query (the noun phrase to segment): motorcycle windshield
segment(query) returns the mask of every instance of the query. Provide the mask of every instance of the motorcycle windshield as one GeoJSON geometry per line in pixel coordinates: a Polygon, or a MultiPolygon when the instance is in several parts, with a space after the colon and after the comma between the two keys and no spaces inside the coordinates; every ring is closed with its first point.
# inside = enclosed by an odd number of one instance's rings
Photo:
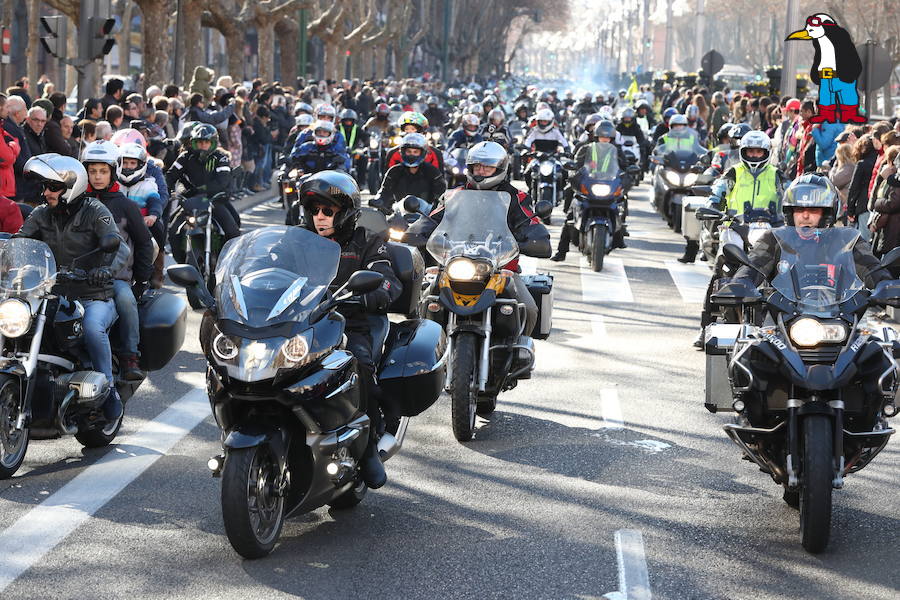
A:
{"type": "Polygon", "coordinates": [[[319,303],[336,275],[340,259],[340,245],[301,227],[272,226],[255,230],[228,242],[223,249],[216,270],[216,296],[219,318],[230,320],[255,328],[265,327],[288,321],[297,322],[304,320],[319,303]]]}
{"type": "Polygon", "coordinates": [[[507,216],[510,199],[509,194],[495,191],[467,190],[461,188],[447,191],[444,197],[444,214],[441,222],[429,238],[426,247],[429,252],[440,264],[445,265],[453,258],[461,257],[489,260],[496,269],[517,258],[519,252],[518,243],[510,231],[507,221],[507,216]]]}
{"type": "Polygon", "coordinates": [[[696,132],[690,128],[684,128],[673,131],[670,130],[665,136],[663,145],[661,150],[662,154],[677,153],[687,153],[695,155],[701,155],[706,153],[706,149],[702,147],[699,143],[696,132]]]}
{"type": "Polygon", "coordinates": [[[611,180],[617,178],[619,171],[617,148],[609,143],[594,142],[586,150],[586,154],[585,167],[588,177],[593,180],[611,180]]]}
{"type": "Polygon", "coordinates": [[[37,296],[49,293],[55,283],[57,271],[54,255],[48,246],[42,241],[26,238],[11,238],[0,243],[0,298],[5,299],[10,297],[37,296]]]}
{"type": "Polygon", "coordinates": [[[838,228],[818,229],[794,227],[783,227],[772,230],[780,249],[780,260],[776,266],[777,274],[772,282],[773,287],[789,300],[796,303],[801,312],[816,313],[826,316],[837,311],[840,304],[850,299],[863,288],[863,283],[857,275],[853,254],[853,248],[859,236],[858,231],[850,228],[838,228]]]}

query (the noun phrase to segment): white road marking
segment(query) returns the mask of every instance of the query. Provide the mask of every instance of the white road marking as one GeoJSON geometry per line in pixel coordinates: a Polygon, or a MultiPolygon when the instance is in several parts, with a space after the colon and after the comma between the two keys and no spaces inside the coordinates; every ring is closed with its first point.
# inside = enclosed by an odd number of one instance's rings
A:
{"type": "Polygon", "coordinates": [[[536,274],[537,270],[538,263],[538,259],[533,257],[528,256],[520,255],[518,260],[521,271],[521,275],[532,275],[536,274]]]}
{"type": "Polygon", "coordinates": [[[597,342],[606,342],[608,339],[608,334],[603,317],[599,315],[590,315],[591,327],[591,331],[597,342]]]}
{"type": "Polygon", "coordinates": [[[622,259],[607,256],[604,261],[603,271],[597,273],[593,272],[585,256],[580,256],[580,269],[582,288],[582,297],[584,302],[634,302],[632,291],[626,275],[622,259]]]}
{"type": "Polygon", "coordinates": [[[698,264],[683,264],[675,260],[666,260],[665,265],[671,276],[684,302],[691,303],[703,303],[712,272],[704,263],[698,264]]]}
{"type": "Polygon", "coordinates": [[[103,457],[23,516],[0,534],[0,592],[6,589],[14,580],[31,567],[153,464],[210,414],[209,402],[205,389],[200,388],[186,394],[141,429],[120,439],[103,457]]]}
{"type": "Polygon", "coordinates": [[[624,429],[624,421],[616,389],[601,389],[600,395],[602,422],[603,429],[624,429]]]}
{"type": "Polygon", "coordinates": [[[651,600],[651,592],[642,536],[641,531],[624,529],[616,531],[615,538],[619,579],[619,591],[604,595],[609,600],[651,600]]]}

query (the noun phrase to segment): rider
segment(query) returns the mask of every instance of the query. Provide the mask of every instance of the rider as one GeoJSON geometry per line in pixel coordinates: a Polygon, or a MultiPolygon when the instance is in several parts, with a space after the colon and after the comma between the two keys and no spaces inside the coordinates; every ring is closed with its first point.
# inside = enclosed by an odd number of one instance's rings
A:
{"type": "MultiPolygon", "coordinates": [[[[811,229],[799,231],[802,237],[807,237],[804,233],[808,231],[810,239],[816,236],[814,229],[833,227],[840,205],[840,198],[834,185],[825,177],[813,174],[805,174],[793,181],[784,193],[782,209],[786,226],[811,229]]],[[[879,269],[880,261],[874,255],[868,242],[857,236],[852,249],[857,274],[867,287],[874,288],[877,283],[891,278],[886,269],[879,269]]],[[[775,275],[780,261],[780,247],[775,238],[773,230],[765,232],[752,248],[749,255],[750,261],[770,281],[775,275]]],[[[742,266],[736,273],[734,279],[750,280],[755,284],[760,284],[760,276],[757,271],[747,266],[742,266]]]]}
{"type": "Polygon", "coordinates": [[[636,115],[634,109],[628,107],[622,111],[619,124],[616,126],[616,130],[624,137],[631,136],[635,138],[641,159],[642,165],[646,154],[646,139],[640,126],[635,119],[636,115]]]}
{"type": "Polygon", "coordinates": [[[750,125],[744,123],[738,124],[725,123],[721,126],[718,134],[719,142],[719,146],[715,152],[709,168],[706,170],[705,174],[710,174],[715,177],[719,177],[730,168],[740,162],[740,144],[742,139],[745,134],[751,131],[750,125]]]}
{"type": "Polygon", "coordinates": [[[377,208],[386,214],[391,215],[393,204],[408,195],[417,196],[434,205],[446,189],[446,183],[441,170],[426,161],[427,143],[423,135],[419,133],[408,133],[404,137],[399,150],[402,162],[389,167],[377,196],[370,201],[370,205],[377,208]]]}
{"type": "Polygon", "coordinates": [[[461,127],[452,133],[448,140],[448,153],[459,146],[470,146],[482,142],[483,139],[479,132],[479,128],[480,120],[478,116],[473,114],[464,114],[461,119],[461,127]]]}
{"type": "MultiPolygon", "coordinates": [[[[385,277],[381,287],[362,296],[360,305],[348,305],[340,309],[346,321],[347,348],[356,358],[362,383],[361,388],[367,412],[371,420],[370,438],[361,466],[364,481],[371,489],[380,488],[386,481],[386,474],[377,450],[378,437],[385,427],[379,404],[379,391],[375,376],[375,365],[373,359],[373,341],[368,317],[371,313],[383,315],[388,307],[403,291],[395,275],[385,242],[357,225],[361,206],[360,193],[355,181],[347,174],[335,171],[322,171],[307,178],[300,186],[298,192],[303,204],[306,228],[341,245],[341,256],[337,275],[331,286],[337,287],[346,283],[354,272],[362,269],[380,272],[385,277]]],[[[390,407],[384,406],[386,418],[396,417],[390,407]]]]}
{"type": "MultiPolygon", "coordinates": [[[[347,142],[342,133],[337,130],[336,119],[336,110],[331,104],[321,104],[315,108],[314,117],[316,120],[316,127],[321,122],[330,122],[334,131],[334,137],[333,144],[335,153],[341,155],[348,155],[348,149],[347,142]]],[[[292,153],[297,150],[299,146],[307,142],[313,141],[314,133],[313,128],[310,128],[299,134],[294,144],[292,153]]],[[[349,158],[346,170],[350,170],[349,158]]]]}
{"type": "MultiPolygon", "coordinates": [[[[412,111],[406,111],[398,120],[398,127],[402,135],[413,133],[419,133],[424,137],[428,130],[429,125],[429,121],[420,113],[412,111]]],[[[443,156],[428,145],[424,161],[443,171],[444,165],[443,156]]],[[[386,158],[386,163],[388,168],[401,163],[402,159],[399,146],[388,151],[386,158]]]]}
{"type": "Polygon", "coordinates": [[[487,120],[480,133],[485,140],[495,141],[509,150],[512,140],[510,133],[504,122],[505,120],[505,112],[500,108],[494,108],[487,114],[487,120]]]}
{"type": "MultiPolygon", "coordinates": [[[[124,195],[117,180],[120,157],[119,147],[109,141],[98,140],[86,145],[82,155],[82,162],[87,170],[89,183],[87,193],[101,202],[112,214],[121,238],[127,243],[131,251],[131,256],[124,267],[114,274],[113,284],[115,305],[119,320],[120,345],[122,353],[119,357],[120,370],[126,380],[141,381],[146,375],[140,370],[138,349],[140,328],[136,296],[140,296],[147,287],[153,271],[154,249],[150,232],[144,221],[138,204],[124,195]]],[[[145,152],[138,144],[128,144],[125,150],[130,146],[145,152]]],[[[148,182],[155,188],[155,182],[149,177],[148,182]]]]}
{"type": "Polygon", "coordinates": [[[366,171],[368,160],[365,152],[368,147],[369,139],[369,135],[358,124],[358,114],[353,110],[348,108],[341,111],[340,116],[340,124],[337,131],[347,140],[347,147],[348,153],[352,156],[356,166],[357,172],[357,181],[366,181],[366,171]]]}
{"type": "Polygon", "coordinates": [[[559,145],[565,150],[569,150],[569,144],[555,123],[552,110],[547,107],[538,111],[536,115],[536,126],[529,132],[524,141],[525,146],[539,152],[543,152],[556,153],[559,145]]]}
{"type": "Polygon", "coordinates": [[[130,253],[127,244],[121,244],[112,257],[100,252],[73,265],[74,260],[98,249],[101,239],[111,235],[118,237],[118,230],[112,214],[103,204],[87,195],[88,175],[83,165],[74,158],[51,153],[31,157],[23,167],[23,174],[43,187],[43,196],[46,202],[33,210],[16,236],[42,240],[50,247],[58,267],[79,268],[88,271],[85,280],[63,284],[71,300],[79,300],[84,307],[83,328],[85,347],[93,367],[103,373],[111,387],[109,396],[103,406],[104,417],[109,421],[114,421],[122,415],[123,407],[112,374],[112,356],[108,333],[116,318],[113,277],[127,264],[130,253]]]}
{"type": "Polygon", "coordinates": [[[207,124],[197,124],[192,128],[187,149],[183,150],[167,172],[166,177],[168,189],[181,196],[206,195],[212,202],[213,217],[222,228],[226,239],[231,239],[240,235],[240,217],[225,194],[230,187],[231,179],[231,170],[229,157],[224,151],[218,148],[218,133],[214,126],[207,124]]]}
{"type": "MultiPolygon", "coordinates": [[[[486,141],[477,144],[470,149],[466,157],[467,175],[467,182],[463,189],[498,191],[508,194],[510,198],[507,216],[507,222],[510,230],[519,243],[528,240],[546,240],[547,253],[537,258],[545,258],[550,254],[549,233],[531,209],[531,198],[527,193],[517,189],[506,180],[510,162],[507,152],[498,143],[486,141]]],[[[518,275],[519,264],[515,261],[505,267],[513,272],[510,279],[513,285],[511,290],[518,302],[524,304],[526,311],[526,325],[524,331],[526,335],[530,335],[537,320],[538,308],[525,284],[518,275]]],[[[428,219],[419,219],[410,228],[411,232],[420,233],[416,230],[433,229],[443,218],[444,207],[442,201],[428,219]]]]}
{"type": "MultiPolygon", "coordinates": [[[[767,135],[760,131],[750,131],[742,137],[740,149],[741,162],[733,166],[713,184],[713,191],[710,201],[716,208],[727,211],[729,215],[741,215],[750,209],[761,209],[776,213],[784,195],[784,191],[789,182],[774,165],[770,164],[771,143],[767,135]]],[[[708,287],[701,319],[701,333],[693,345],[701,349],[703,341],[703,328],[713,321],[713,307],[710,302],[714,279],[718,279],[718,274],[714,274],[708,287]]],[[[678,259],[681,262],[693,262],[700,245],[697,241],[688,241],[684,256],[678,259]]],[[[732,227],[743,239],[746,245],[749,228],[745,225],[732,227]]]]}
{"type": "Polygon", "coordinates": [[[706,123],[700,116],[699,109],[696,105],[692,104],[685,109],[685,115],[688,121],[688,126],[697,132],[698,140],[701,145],[705,145],[706,143],[708,133],[706,123]]]}
{"type": "Polygon", "coordinates": [[[349,172],[351,165],[351,158],[346,152],[346,147],[342,148],[338,147],[336,130],[333,123],[329,121],[317,121],[311,129],[312,139],[302,142],[303,136],[299,136],[290,154],[290,158],[293,163],[297,164],[307,173],[312,173],[323,170],[337,168],[349,172]]]}
{"type": "MultiPolygon", "coordinates": [[[[616,147],[619,170],[623,175],[623,187],[628,188],[630,179],[626,172],[628,164],[627,159],[621,147],[614,142],[615,126],[611,121],[603,120],[594,127],[590,137],[587,142],[579,146],[574,158],[576,165],[576,173],[580,173],[585,163],[590,157],[593,150],[593,142],[608,143],[612,144],[616,147]]],[[[549,260],[556,262],[564,261],[570,246],[571,234],[569,223],[574,221],[574,216],[571,212],[570,206],[574,191],[574,187],[579,184],[577,175],[570,180],[571,184],[567,191],[565,209],[567,213],[566,223],[561,230],[557,251],[549,260]]],[[[616,247],[625,248],[624,235],[617,235],[614,241],[616,247]]]]}
{"type": "Polygon", "coordinates": [[[389,134],[392,128],[389,118],[390,114],[390,108],[387,103],[381,102],[376,105],[374,115],[367,120],[363,127],[366,131],[370,132],[374,130],[379,130],[381,134],[389,134]]]}
{"type": "Polygon", "coordinates": [[[651,138],[654,147],[659,143],[659,139],[663,137],[669,130],[669,124],[671,117],[679,113],[673,106],[668,108],[663,111],[663,118],[661,122],[657,124],[653,131],[651,138]]]}
{"type": "Polygon", "coordinates": [[[427,119],[427,121],[437,127],[443,127],[447,120],[446,114],[438,105],[438,98],[433,95],[428,97],[426,102],[427,108],[422,115],[427,119]]]}

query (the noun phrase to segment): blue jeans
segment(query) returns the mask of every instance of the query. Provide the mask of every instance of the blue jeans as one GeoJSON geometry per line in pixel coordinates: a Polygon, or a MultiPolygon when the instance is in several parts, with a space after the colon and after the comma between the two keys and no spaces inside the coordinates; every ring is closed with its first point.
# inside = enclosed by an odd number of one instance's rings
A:
{"type": "Polygon", "coordinates": [[[272,145],[267,145],[265,155],[263,161],[262,180],[260,184],[266,187],[270,187],[273,173],[273,152],[272,145]]]}
{"type": "Polygon", "coordinates": [[[863,240],[869,242],[871,241],[872,232],[868,228],[868,223],[870,215],[869,211],[859,214],[856,218],[856,227],[860,233],[863,240]]]}
{"type": "Polygon", "coordinates": [[[848,106],[859,105],[859,98],[856,86],[856,80],[850,83],[846,83],[835,77],[831,79],[820,79],[818,95],[818,101],[819,105],[831,106],[836,104],[848,106]]]}
{"type": "Polygon", "coordinates": [[[114,302],[110,300],[92,300],[82,301],[85,309],[85,315],[83,321],[84,343],[92,365],[93,369],[102,372],[107,378],[110,385],[114,387],[114,382],[112,372],[112,356],[109,338],[109,331],[116,319],[116,310],[114,302]]]}
{"type": "Polygon", "coordinates": [[[116,279],[113,283],[115,292],[114,301],[119,320],[119,332],[121,348],[127,354],[137,355],[139,339],[139,318],[136,299],[128,282],[116,279]]]}

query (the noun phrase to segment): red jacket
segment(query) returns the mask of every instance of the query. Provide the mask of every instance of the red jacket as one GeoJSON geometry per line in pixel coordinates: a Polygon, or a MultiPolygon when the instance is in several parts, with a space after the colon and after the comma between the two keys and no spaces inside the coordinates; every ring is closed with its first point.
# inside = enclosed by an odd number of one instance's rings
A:
{"type": "Polygon", "coordinates": [[[2,136],[0,136],[0,196],[11,198],[16,195],[16,190],[14,168],[14,164],[20,152],[20,148],[18,140],[3,129],[0,124],[0,132],[2,132],[2,136]]]}
{"type": "MultiPolygon", "coordinates": [[[[398,147],[390,150],[387,156],[387,169],[402,162],[402,158],[398,147]]],[[[437,154],[433,148],[429,147],[426,154],[425,161],[431,164],[442,171],[443,165],[437,154]]]]}
{"type": "Polygon", "coordinates": [[[7,233],[14,234],[18,232],[24,222],[21,211],[17,203],[5,197],[0,197],[0,230],[7,233]]]}

